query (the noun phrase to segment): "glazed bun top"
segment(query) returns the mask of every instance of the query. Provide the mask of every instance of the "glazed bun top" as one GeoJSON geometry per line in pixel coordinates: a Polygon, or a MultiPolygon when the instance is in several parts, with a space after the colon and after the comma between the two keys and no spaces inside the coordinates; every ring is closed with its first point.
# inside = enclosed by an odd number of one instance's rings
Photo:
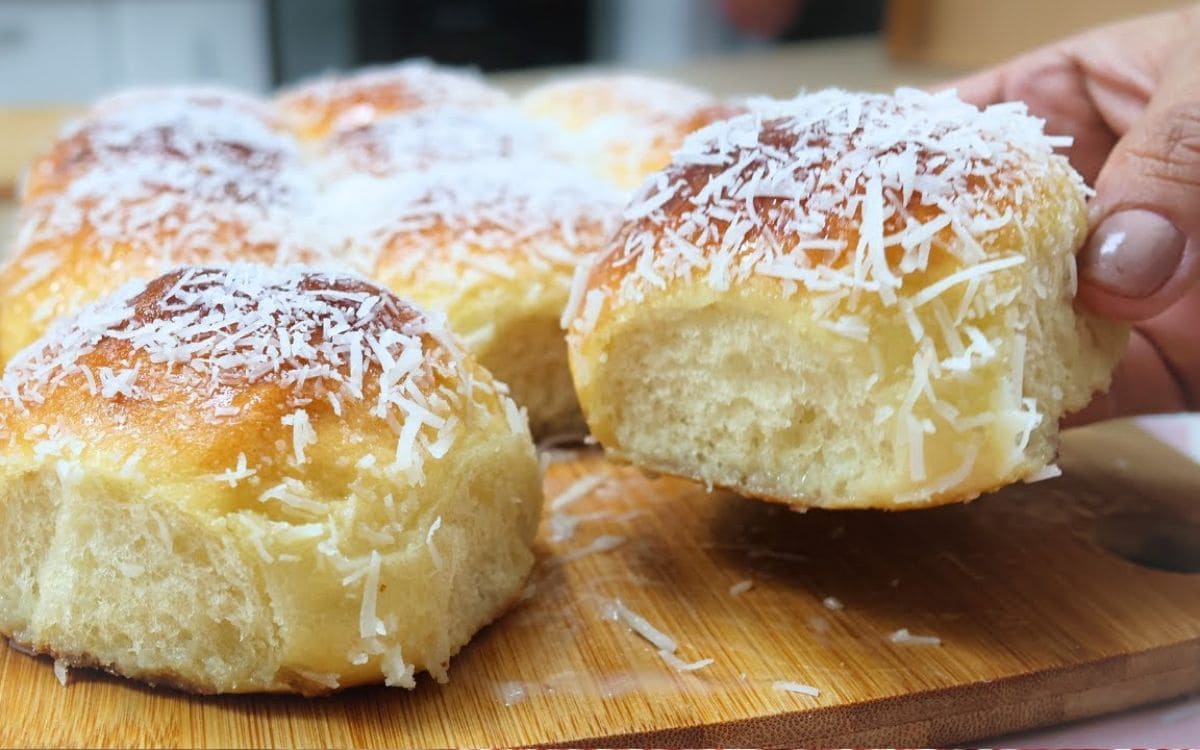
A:
{"type": "Polygon", "coordinates": [[[624,213],[624,223],[611,247],[578,275],[565,322],[573,320],[575,332],[590,330],[604,310],[680,282],[703,283],[719,290],[767,281],[782,295],[804,294],[820,298],[830,326],[864,337],[868,327],[855,313],[866,307],[898,308],[905,315],[950,288],[965,283],[972,293],[993,272],[1025,263],[1022,218],[1031,211],[1078,211],[1085,189],[1080,178],[1055,148],[1069,145],[1071,139],[1046,136],[1042,123],[1019,104],[996,105],[980,111],[949,92],[935,94],[904,88],[891,95],[824,91],[787,101],[751,100],[748,112],[691,134],[667,168],[646,180],[624,213]]]}
{"type": "Polygon", "coordinates": [[[484,108],[508,105],[511,99],[504,92],[487,84],[480,76],[471,71],[445,68],[420,60],[367,68],[345,75],[331,75],[301,83],[280,93],[276,98],[276,104],[291,128],[303,139],[318,139],[343,131],[369,124],[392,114],[445,107],[484,108]]]}
{"type": "MultiPolygon", "coordinates": [[[[460,431],[470,400],[495,389],[490,378],[464,355],[439,316],[418,311],[383,289],[357,278],[296,268],[277,269],[247,264],[219,268],[185,267],[148,283],[134,282],[112,297],[60,322],[7,366],[0,390],[0,439],[28,454],[60,455],[67,460],[85,449],[142,458],[141,470],[160,472],[166,484],[238,470],[261,481],[302,476],[316,455],[324,471],[377,465],[419,483],[423,460],[442,457],[460,431]]],[[[257,495],[241,499],[254,508],[257,495]]]]}

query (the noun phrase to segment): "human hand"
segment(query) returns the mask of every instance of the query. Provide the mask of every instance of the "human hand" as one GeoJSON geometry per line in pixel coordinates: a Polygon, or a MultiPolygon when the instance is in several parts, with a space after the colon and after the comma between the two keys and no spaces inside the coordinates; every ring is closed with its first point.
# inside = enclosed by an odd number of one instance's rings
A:
{"type": "Polygon", "coordinates": [[[736,28],[742,32],[766,39],[772,38],[784,32],[801,14],[804,8],[804,0],[719,0],[718,7],[723,16],[736,28]]]}
{"type": "Polygon", "coordinates": [[[1079,301],[1101,316],[1134,322],[1134,331],[1109,391],[1067,422],[1078,423],[1138,413],[1200,409],[1200,5],[1183,10],[1154,15],[1083,33],[953,84],[964,99],[980,106],[1007,100],[1025,101],[1032,113],[1047,120],[1047,132],[1075,137],[1068,157],[1097,193],[1089,204],[1090,238],[1079,256],[1079,301]]]}

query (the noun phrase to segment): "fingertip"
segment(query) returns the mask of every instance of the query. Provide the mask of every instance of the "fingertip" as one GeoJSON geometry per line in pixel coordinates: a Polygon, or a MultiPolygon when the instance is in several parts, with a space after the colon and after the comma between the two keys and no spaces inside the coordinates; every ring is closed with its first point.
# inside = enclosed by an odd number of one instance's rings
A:
{"type": "Polygon", "coordinates": [[[1195,281],[1200,268],[1194,246],[1171,221],[1156,212],[1138,208],[1128,208],[1102,216],[1078,257],[1080,283],[1077,297],[1080,302],[1098,314],[1108,318],[1131,321],[1145,320],[1162,312],[1182,296],[1195,281]]]}
{"type": "Polygon", "coordinates": [[[966,77],[948,81],[942,81],[929,88],[934,91],[955,90],[960,99],[979,107],[983,107],[1002,102],[1003,80],[1002,74],[997,70],[986,70],[966,77]]]}
{"type": "Polygon", "coordinates": [[[1076,427],[1106,420],[1142,414],[1173,412],[1186,408],[1186,399],[1157,348],[1141,330],[1133,329],[1121,358],[1114,369],[1110,386],[1106,390],[1095,393],[1089,404],[1081,410],[1066,415],[1059,421],[1062,427],[1076,427]]]}
{"type": "Polygon", "coordinates": [[[1149,319],[1160,311],[1159,304],[1140,298],[1130,298],[1115,294],[1103,287],[1088,282],[1081,278],[1076,298],[1079,303],[1096,315],[1105,319],[1131,322],[1149,319]]]}

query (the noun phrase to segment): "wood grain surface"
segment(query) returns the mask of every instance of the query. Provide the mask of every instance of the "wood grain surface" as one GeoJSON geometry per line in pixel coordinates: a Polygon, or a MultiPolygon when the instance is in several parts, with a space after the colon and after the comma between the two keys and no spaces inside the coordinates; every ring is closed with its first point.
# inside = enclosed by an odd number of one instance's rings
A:
{"type": "Polygon", "coordinates": [[[546,484],[551,499],[578,477],[601,473],[607,480],[544,526],[531,597],[482,633],[452,662],[448,686],[422,677],[416,690],[358,689],[321,700],[265,696],[197,698],[78,669],[61,687],[48,660],[0,649],[0,746],[350,747],[561,744],[736,746],[800,745],[937,746],[1103,713],[1200,689],[1200,575],[1154,569],[1121,556],[1160,566],[1199,567],[1200,468],[1127,423],[1069,432],[1062,447],[1063,478],[1016,486],[964,506],[895,514],[867,512],[797,514],[669,478],[653,479],[589,453],[552,466],[546,484]],[[678,641],[681,660],[714,659],[710,667],[678,673],[626,625],[603,618],[615,597],[678,641]],[[900,645],[889,639],[897,629],[940,637],[942,645],[900,645]],[[777,679],[817,686],[817,698],[776,690],[777,679]],[[577,523],[572,539],[549,541],[570,522],[577,523]],[[748,579],[754,587],[736,596],[729,588],[748,579]],[[613,549],[583,554],[596,541],[613,549]],[[825,597],[835,597],[844,607],[830,610],[825,597]]]}

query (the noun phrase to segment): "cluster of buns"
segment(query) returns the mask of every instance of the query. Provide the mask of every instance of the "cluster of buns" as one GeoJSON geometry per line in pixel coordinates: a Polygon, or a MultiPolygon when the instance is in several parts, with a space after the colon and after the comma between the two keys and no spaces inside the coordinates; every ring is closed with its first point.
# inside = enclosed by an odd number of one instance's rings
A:
{"type": "MultiPolygon", "coordinates": [[[[533,436],[583,431],[559,323],[578,262],[609,240],[624,202],[624,192],[590,167],[609,163],[552,118],[538,118],[476,76],[418,62],[305,83],[269,101],[211,88],[146,90],[121,94],[96,104],[32,165],[22,190],[18,240],[0,278],[0,506],[0,631],[23,649],[199,692],[292,691],[311,694],[372,682],[412,687],[416,671],[445,679],[449,657],[518,596],[533,562],[532,539],[543,499],[533,436]]],[[[620,83],[618,78],[581,80],[576,95],[620,83]]],[[[683,138],[654,140],[658,163],[683,138]]],[[[700,96],[679,88],[685,108],[700,96]]]]}
{"type": "MultiPolygon", "coordinates": [[[[550,85],[556,107],[544,117],[473,75],[416,62],[308,82],[266,101],[218,89],[148,90],[118,95],[97,104],[31,167],[23,192],[19,235],[13,258],[0,272],[0,294],[7,308],[0,324],[0,362],[7,361],[59,318],[135,279],[152,277],[184,264],[241,261],[345,267],[378,280],[406,298],[444,312],[485,366],[497,373],[527,410],[535,436],[583,432],[558,322],[577,262],[608,241],[626,197],[620,185],[660,166],[692,127],[717,115],[709,98],[689,89],[628,76],[590,77],[550,85]],[[633,154],[641,168],[613,182],[604,167],[633,154]],[[610,133],[604,142],[563,128],[560,119],[576,127],[592,121],[610,133]],[[587,108],[594,98],[611,90],[626,92],[602,111],[587,108]],[[617,129],[609,122],[623,110],[628,112],[617,129]]],[[[540,89],[526,96],[533,103],[548,99],[540,89]]]]}
{"type": "Polygon", "coordinates": [[[1074,254],[1085,236],[1084,186],[1037,121],[1015,105],[979,111],[946,94],[857,95],[839,91],[729,105],[675,84],[622,75],[555,81],[515,101],[476,77],[416,62],[301,84],[268,102],[213,89],[141,91],[100,102],[32,167],[24,189],[16,251],[0,274],[0,545],[0,633],[33,652],[201,692],[294,691],[309,694],[375,682],[411,687],[419,670],[444,680],[448,658],[522,591],[543,496],[533,438],[589,430],[614,458],[797,506],[907,508],[961,500],[1044,471],[1053,457],[1058,418],[1106,384],[1126,332],[1074,309],[1074,254]]]}
{"type": "Polygon", "coordinates": [[[239,260],[275,264],[319,261],[322,248],[298,228],[294,217],[311,214],[318,202],[314,181],[307,174],[298,143],[285,132],[281,120],[265,104],[233,92],[196,89],[139,91],[110,97],[68,128],[54,146],[31,166],[22,191],[17,244],[0,276],[4,313],[0,320],[0,362],[6,361],[41,335],[52,322],[112,292],[131,279],[152,277],[183,264],[239,260]]]}

